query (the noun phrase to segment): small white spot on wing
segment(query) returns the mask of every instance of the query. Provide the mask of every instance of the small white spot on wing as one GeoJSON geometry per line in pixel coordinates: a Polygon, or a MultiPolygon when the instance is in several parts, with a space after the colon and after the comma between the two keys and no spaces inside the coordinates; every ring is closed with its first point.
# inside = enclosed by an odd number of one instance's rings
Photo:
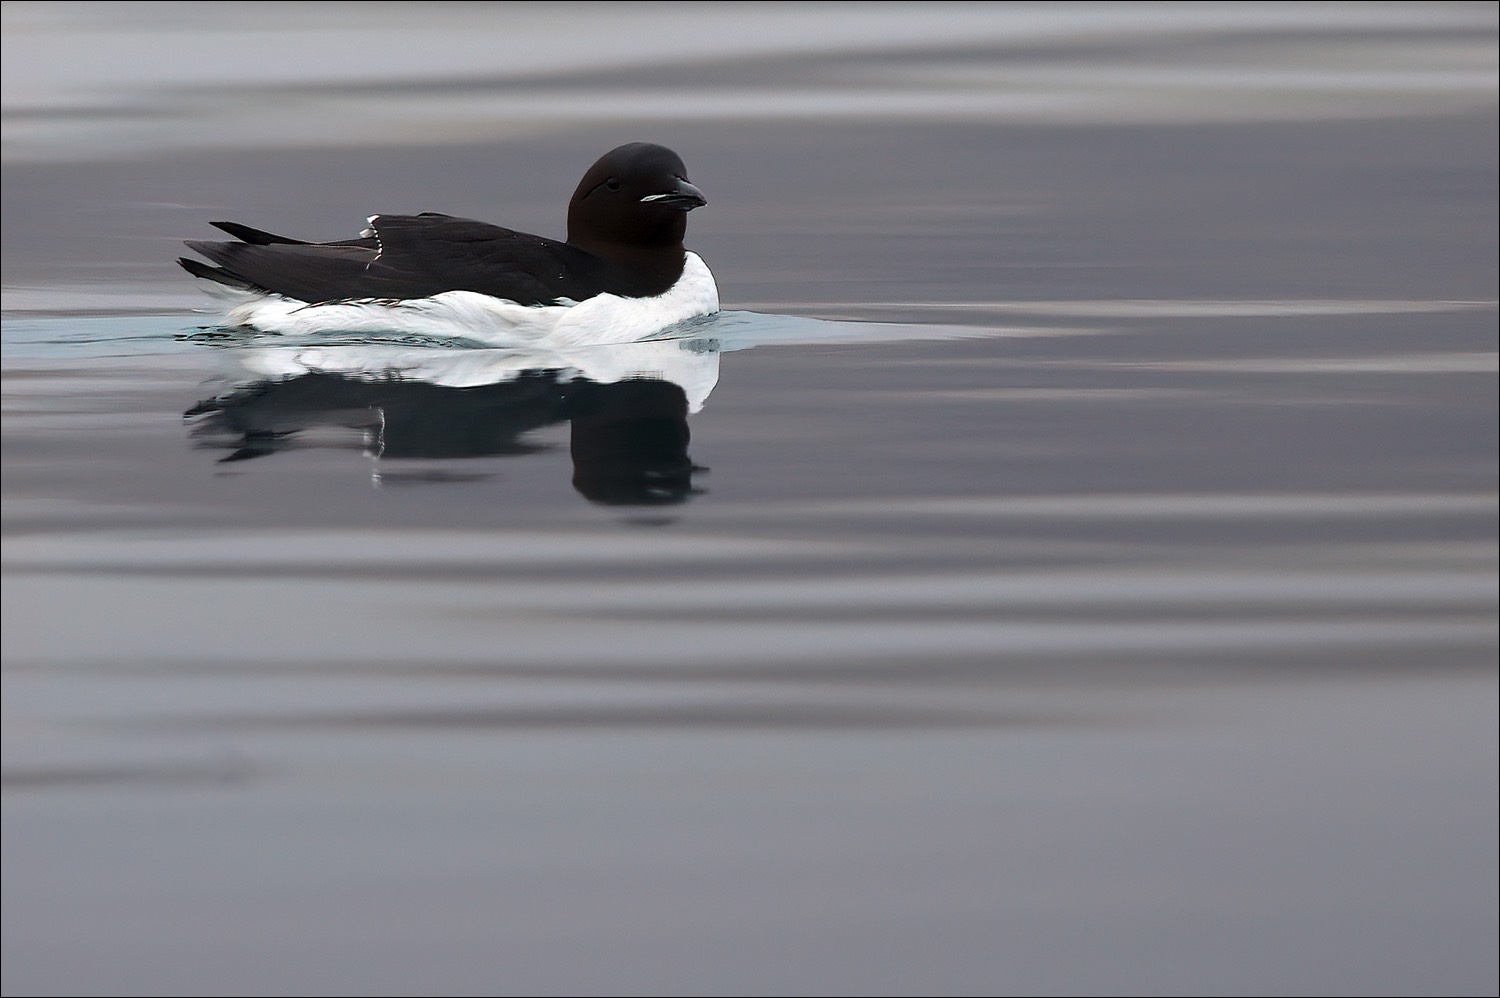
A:
{"type": "Polygon", "coordinates": [[[368,271],[374,263],[379,261],[383,252],[383,244],[380,239],[377,224],[380,218],[379,214],[374,214],[367,218],[368,227],[361,235],[366,238],[375,238],[377,246],[377,251],[375,255],[366,265],[365,269],[368,271]]]}

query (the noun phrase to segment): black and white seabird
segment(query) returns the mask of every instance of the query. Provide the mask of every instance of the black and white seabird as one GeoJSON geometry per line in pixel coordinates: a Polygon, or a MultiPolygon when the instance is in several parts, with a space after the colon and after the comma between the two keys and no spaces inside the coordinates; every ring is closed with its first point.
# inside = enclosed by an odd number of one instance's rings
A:
{"type": "Polygon", "coordinates": [[[230,312],[230,321],[272,332],[399,332],[461,335],[507,341],[549,336],[575,342],[615,342],[641,338],[689,318],[716,313],[719,307],[716,283],[701,259],[683,247],[687,213],[707,203],[675,153],[660,145],[632,142],[607,153],[586,172],[569,202],[566,242],[443,214],[373,215],[359,239],[313,244],[229,222],[211,223],[237,240],[230,242],[187,241],[188,246],[218,266],[183,257],[179,262],[190,274],[253,296],[230,312]]]}

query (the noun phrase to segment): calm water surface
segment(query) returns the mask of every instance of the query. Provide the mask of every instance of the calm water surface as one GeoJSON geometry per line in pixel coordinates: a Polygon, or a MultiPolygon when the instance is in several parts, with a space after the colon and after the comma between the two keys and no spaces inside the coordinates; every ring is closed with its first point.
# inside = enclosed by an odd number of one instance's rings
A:
{"type": "Polygon", "coordinates": [[[4,989],[7,994],[982,993],[1495,993],[1497,648],[1496,25],[1494,5],[853,8],[670,8],[671,38],[608,13],[428,5],[422,14],[288,5],[276,29],[234,12],[6,4],[4,29],[4,989]],[[642,137],[676,147],[712,203],[691,218],[688,244],[714,268],[727,312],[655,343],[552,352],[449,342],[268,340],[218,330],[214,305],[170,261],[219,217],[315,238],[346,238],[371,211],[446,210],[555,235],[575,176],[605,148],[642,137]]]}

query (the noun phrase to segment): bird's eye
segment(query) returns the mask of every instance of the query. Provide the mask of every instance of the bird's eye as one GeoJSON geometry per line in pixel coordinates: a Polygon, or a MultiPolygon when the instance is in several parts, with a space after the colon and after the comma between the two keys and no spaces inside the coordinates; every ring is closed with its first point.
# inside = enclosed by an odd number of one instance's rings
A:
{"type": "Polygon", "coordinates": [[[618,191],[621,187],[621,182],[616,178],[611,177],[604,183],[608,190],[613,191],[618,191]]]}

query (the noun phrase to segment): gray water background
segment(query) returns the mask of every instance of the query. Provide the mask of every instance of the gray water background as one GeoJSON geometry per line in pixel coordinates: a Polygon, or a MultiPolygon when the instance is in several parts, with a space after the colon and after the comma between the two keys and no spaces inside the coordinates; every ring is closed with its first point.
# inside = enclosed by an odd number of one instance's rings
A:
{"type": "Polygon", "coordinates": [[[3,990],[8,994],[1064,993],[1495,993],[1496,973],[1496,17],[1494,4],[721,6],[5,4],[3,40],[3,990]],[[689,424],[701,495],[676,508],[594,507],[573,491],[565,427],[541,430],[526,456],[395,461],[371,456],[358,435],[326,430],[266,459],[225,465],[184,427],[181,412],[223,384],[213,304],[170,261],[220,217],[311,238],[347,238],[370,212],[442,210],[557,236],[575,178],[604,149],[639,138],[678,149],[711,205],[691,218],[688,244],[714,268],[727,310],[718,386],[689,424]]]}

